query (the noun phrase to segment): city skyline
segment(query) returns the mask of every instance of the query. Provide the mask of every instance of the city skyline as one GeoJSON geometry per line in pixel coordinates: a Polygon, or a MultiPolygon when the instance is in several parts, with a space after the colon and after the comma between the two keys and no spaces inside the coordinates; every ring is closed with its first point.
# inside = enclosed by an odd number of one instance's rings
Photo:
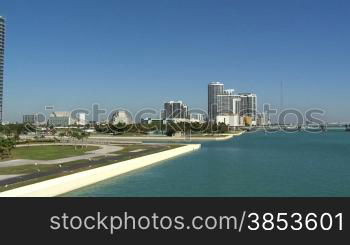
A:
{"type": "Polygon", "coordinates": [[[195,108],[206,108],[207,83],[218,80],[240,92],[251,92],[259,95],[259,106],[269,103],[277,108],[280,104],[280,84],[283,79],[284,87],[284,106],[305,110],[312,107],[325,109],[327,121],[350,121],[350,113],[347,102],[349,83],[348,43],[350,36],[346,30],[346,23],[349,19],[345,11],[350,4],[340,0],[337,5],[320,4],[316,6],[301,1],[297,3],[283,3],[284,14],[272,10],[280,9],[282,3],[268,1],[263,4],[256,0],[254,6],[243,1],[217,3],[213,1],[203,1],[200,6],[182,1],[176,3],[156,1],[148,4],[141,2],[136,6],[128,3],[107,1],[103,3],[92,1],[87,3],[82,1],[53,3],[38,0],[34,0],[30,6],[23,6],[17,1],[4,3],[0,15],[5,16],[7,21],[4,116],[5,121],[20,121],[23,114],[42,112],[47,105],[54,105],[56,110],[70,110],[81,107],[89,109],[94,102],[109,110],[119,107],[135,111],[144,107],[162,108],[162,101],[179,98],[195,108]],[[138,18],[131,18],[128,13],[137,14],[138,18]],[[83,2],[84,8],[74,12],[83,2]],[[313,15],[313,19],[308,18],[310,11],[313,15]]]}

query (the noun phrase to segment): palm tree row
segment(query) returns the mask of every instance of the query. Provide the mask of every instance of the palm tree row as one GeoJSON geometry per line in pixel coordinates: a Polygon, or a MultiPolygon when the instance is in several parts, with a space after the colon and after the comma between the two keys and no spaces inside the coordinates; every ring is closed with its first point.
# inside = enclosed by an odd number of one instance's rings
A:
{"type": "MultiPolygon", "coordinates": [[[[61,142],[62,141],[64,137],[69,137],[70,141],[74,141],[75,143],[75,149],[77,149],[77,142],[80,141],[83,148],[84,139],[87,139],[90,135],[91,134],[84,131],[77,129],[69,129],[67,130],[59,133],[59,137],[61,138],[61,142]]],[[[86,149],[87,148],[87,144],[85,144],[86,149]]]]}

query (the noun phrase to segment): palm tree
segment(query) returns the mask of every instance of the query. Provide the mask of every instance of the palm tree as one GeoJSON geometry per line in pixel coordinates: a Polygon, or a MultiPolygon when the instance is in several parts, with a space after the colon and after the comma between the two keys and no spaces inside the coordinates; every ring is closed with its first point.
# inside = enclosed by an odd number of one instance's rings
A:
{"type": "MultiPolygon", "coordinates": [[[[81,139],[81,135],[75,130],[73,131],[71,131],[71,137],[77,140],[80,140],[81,139]]],[[[75,141],[75,151],[77,148],[77,144],[75,141]]]]}
{"type": "MultiPolygon", "coordinates": [[[[90,133],[83,131],[82,133],[81,131],[82,144],[85,138],[87,139],[90,135],[90,133]]],[[[85,144],[86,149],[87,148],[87,144],[85,144]]]]}

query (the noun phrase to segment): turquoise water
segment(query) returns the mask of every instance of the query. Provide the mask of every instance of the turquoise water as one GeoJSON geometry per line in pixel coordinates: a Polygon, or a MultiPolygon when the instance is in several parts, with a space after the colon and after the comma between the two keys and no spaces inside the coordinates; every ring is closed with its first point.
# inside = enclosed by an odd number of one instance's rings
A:
{"type": "Polygon", "coordinates": [[[254,196],[341,196],[350,196],[350,132],[307,133],[303,132],[295,133],[248,133],[228,141],[202,143],[202,150],[150,166],[70,193],[64,196],[129,196],[136,197],[145,196],[156,197],[173,196],[177,197],[188,196],[254,196]]]}

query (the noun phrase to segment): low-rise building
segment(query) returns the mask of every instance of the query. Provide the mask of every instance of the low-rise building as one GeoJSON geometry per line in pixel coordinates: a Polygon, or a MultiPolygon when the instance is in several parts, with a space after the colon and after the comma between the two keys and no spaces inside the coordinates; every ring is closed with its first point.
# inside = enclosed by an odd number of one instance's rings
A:
{"type": "Polygon", "coordinates": [[[34,124],[38,121],[36,116],[35,114],[31,114],[29,115],[23,115],[23,124],[34,124]]]}
{"type": "Polygon", "coordinates": [[[198,113],[190,113],[190,122],[194,122],[203,123],[205,122],[204,114],[198,113]]]}
{"type": "Polygon", "coordinates": [[[141,124],[147,124],[158,123],[156,124],[164,123],[164,120],[162,119],[146,118],[142,118],[141,120],[141,124]]]}
{"type": "Polygon", "coordinates": [[[152,122],[152,118],[141,118],[141,124],[151,124],[152,122]]]}
{"type": "Polygon", "coordinates": [[[44,115],[42,114],[26,114],[28,115],[23,115],[23,124],[29,124],[38,126],[41,125],[46,125],[46,119],[44,115]]]}
{"type": "Polygon", "coordinates": [[[237,114],[221,114],[216,117],[216,121],[219,125],[219,123],[223,123],[228,126],[231,127],[237,127],[242,126],[241,121],[241,119],[239,115],[237,114]]]}
{"type": "Polygon", "coordinates": [[[67,127],[70,125],[74,124],[75,121],[72,118],[70,112],[55,112],[51,113],[48,120],[48,124],[51,126],[58,127],[67,127]]]}
{"type": "Polygon", "coordinates": [[[112,118],[112,124],[118,124],[120,123],[128,125],[128,124],[132,124],[132,120],[131,115],[130,115],[125,111],[121,110],[116,112],[115,112],[112,118]]]}

